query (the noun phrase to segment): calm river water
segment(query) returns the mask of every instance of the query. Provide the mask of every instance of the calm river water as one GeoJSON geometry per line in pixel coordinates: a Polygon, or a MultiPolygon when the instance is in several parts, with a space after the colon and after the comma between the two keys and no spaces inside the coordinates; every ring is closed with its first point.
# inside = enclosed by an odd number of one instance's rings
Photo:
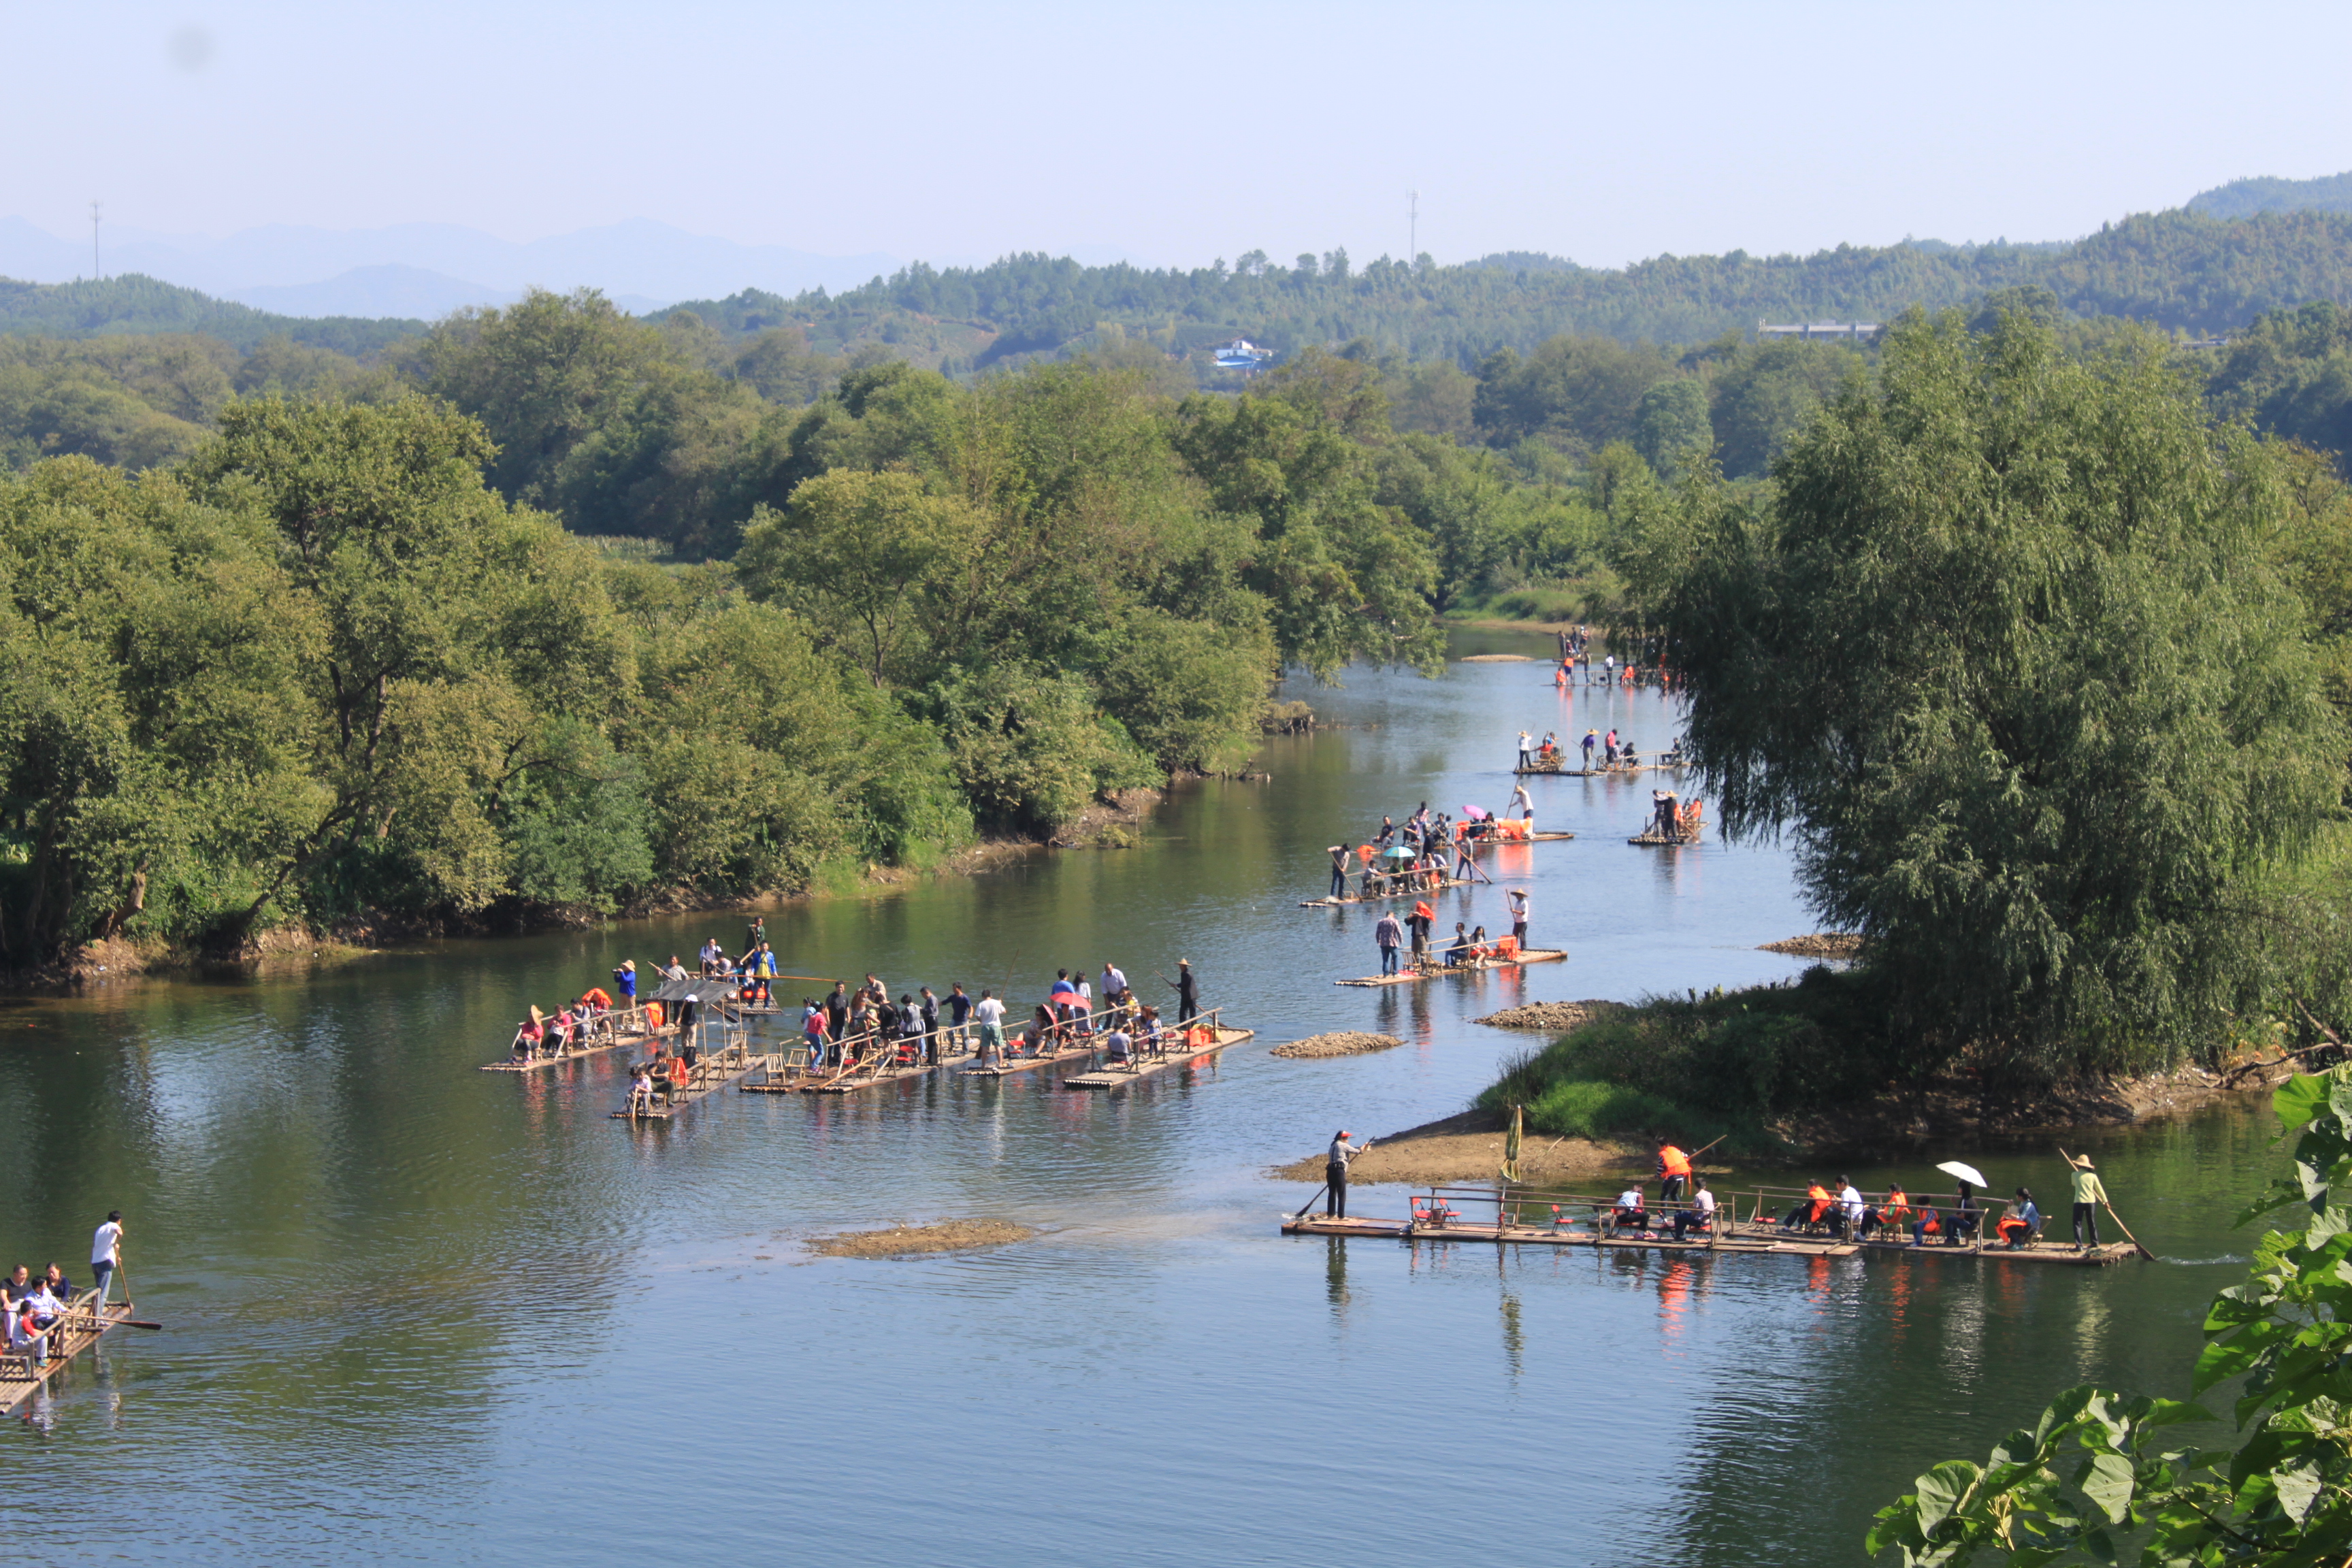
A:
{"type": "MultiPolygon", "coordinates": [[[[2226,1222],[2271,1163],[2266,1120],[2239,1109],[2088,1143],[2140,1237],[2177,1262],[2093,1272],[1901,1260],[1696,1259],[1280,1237],[1275,1218],[1307,1193],[1265,1173],[1348,1128],[1377,1136],[1457,1110],[1526,1040],[1469,1023],[1499,1005],[1779,979],[1801,967],[1756,945],[1812,928],[1772,847],[1630,848],[1649,783],[1532,780],[1542,824],[1579,832],[1502,866],[1533,890],[1537,944],[1570,947],[1565,964],[1381,992],[1330,984],[1376,968],[1369,911],[1300,909],[1324,890],[1323,847],[1418,805],[1505,804],[1516,730],[1619,728],[1647,749],[1671,739],[1675,715],[1655,693],[1550,689],[1543,664],[1454,664],[1441,681],[1351,671],[1345,690],[1300,693],[1352,727],[1267,745],[1271,782],[1191,785],[1161,809],[1140,849],[1045,855],[1011,871],[771,912],[770,934],[790,972],[1041,994],[1054,969],[1116,960],[1143,986],[1190,957],[1208,1004],[1260,1034],[1211,1071],[1104,1096],[952,1076],[835,1100],[721,1094],[667,1127],[611,1122],[622,1064],[611,1058],[529,1078],[486,1074],[522,1009],[742,928],[730,914],[528,939],[428,944],[310,973],[224,984],[142,984],[0,1009],[0,1143],[15,1156],[0,1214],[14,1258],[82,1269],[90,1226],[111,1206],[129,1215],[128,1272],[140,1308],[171,1325],[79,1371],[0,1440],[12,1552],[31,1559],[1005,1564],[1544,1562],[1815,1565],[1856,1563],[1869,1516],[1930,1461],[1983,1448],[2080,1379],[2182,1394],[2203,1304],[2248,1245],[2226,1222]],[[943,1216],[1007,1216],[1042,1228],[1039,1240],[975,1256],[887,1261],[815,1259],[797,1244],[810,1233],[943,1216]],[[1268,1047],[1334,1027],[1392,1031],[1407,1047],[1370,1058],[1289,1062],[1268,1047]]],[[[1995,1180],[2061,1191],[2047,1152],[1955,1147],[1995,1180]]],[[[1447,895],[1472,921],[1505,924],[1497,891],[1447,895]]],[[[1398,1189],[1362,1189],[1360,1212],[1400,1209],[1398,1189]]]]}

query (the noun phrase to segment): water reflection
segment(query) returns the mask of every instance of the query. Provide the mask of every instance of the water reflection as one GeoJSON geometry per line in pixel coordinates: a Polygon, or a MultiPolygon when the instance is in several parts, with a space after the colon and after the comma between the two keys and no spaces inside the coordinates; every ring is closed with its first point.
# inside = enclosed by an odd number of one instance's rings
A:
{"type": "MultiPolygon", "coordinates": [[[[852,1097],[713,1096],[675,1123],[634,1130],[606,1119],[622,1089],[611,1057],[531,1076],[481,1074],[522,1008],[734,927],[709,915],[499,942],[433,944],[310,975],[142,987],[10,1011],[0,1042],[0,1139],[27,1154],[0,1208],[19,1255],[71,1261],[108,1207],[129,1210],[136,1300],[173,1326],[65,1384],[0,1456],[19,1531],[64,1540],[105,1516],[113,1549],[142,1559],[490,1557],[525,1563],[772,1555],[776,1483],[819,1499],[870,1496],[877,1476],[919,1473],[884,1505],[795,1512],[793,1547],[824,1563],[1288,1562],[1347,1546],[1375,1566],[1524,1551],[1520,1515],[1427,1509],[1381,1455],[1302,1452],[1294,1434],[1378,1408],[1413,1453],[1488,1440],[1499,1408],[1544,1410],[1601,1457],[1549,1485],[1547,1505],[1607,1525],[1546,1546],[1572,1563],[1850,1563],[1871,1512],[1929,1461],[1981,1447],[2085,1376],[2177,1394],[2217,1269],[2030,1270],[1929,1259],[1664,1258],[1578,1250],[1282,1239],[1273,1223],[1307,1193],[1262,1174],[1348,1126],[1376,1136],[1456,1111],[1528,1038],[1470,1024],[1500,1005],[1789,977],[1802,966],[1754,946],[1809,928],[1778,851],[1717,844],[1664,856],[1629,847],[1648,789],[1627,780],[1532,780],[1539,821],[1580,837],[1508,852],[1497,879],[1532,889],[1538,941],[1569,947],[1566,963],[1366,992],[1329,984],[1372,968],[1371,912],[1300,910],[1321,891],[1320,847],[1414,805],[1504,802],[1516,728],[1618,727],[1646,750],[1673,738],[1674,713],[1652,693],[1546,687],[1540,665],[1457,667],[1443,683],[1362,674],[1309,700],[1356,727],[1268,743],[1274,785],[1206,782],[1181,790],[1136,850],[1045,857],[1000,874],[768,911],[770,938],[792,972],[999,989],[1025,1009],[1055,966],[1113,956],[1147,986],[1182,956],[1259,1037],[1211,1071],[1164,1075],[1108,1097],[1062,1090],[1049,1073],[997,1080],[942,1075],[852,1097]],[[1039,1240],[984,1254],[886,1262],[811,1258],[797,1240],[837,1229],[979,1214],[1035,1226],[1039,1240]],[[1335,1028],[1381,1028],[1408,1048],[1334,1061],[1274,1058],[1272,1044],[1335,1028]],[[650,1509],[597,1460],[686,1451],[650,1509]],[[1004,1461],[1067,1479],[1049,1509],[1003,1479],[1004,1461]],[[1148,1454],[1158,1488],[1087,1482],[1148,1454]],[[1626,1472],[1664,1478],[1638,1511],[1621,1494],[1626,1472]],[[71,1484],[36,1483],[53,1456],[71,1484]]],[[[2245,1253],[2226,1218],[2273,1153],[2251,1118],[2225,1114],[2092,1148],[2142,1237],[2191,1258],[2245,1253]]],[[[2046,1149],[1975,1154],[1996,1183],[2051,1180],[2046,1149]]],[[[1500,892],[1448,893],[1445,917],[1501,928],[1500,892]]]]}

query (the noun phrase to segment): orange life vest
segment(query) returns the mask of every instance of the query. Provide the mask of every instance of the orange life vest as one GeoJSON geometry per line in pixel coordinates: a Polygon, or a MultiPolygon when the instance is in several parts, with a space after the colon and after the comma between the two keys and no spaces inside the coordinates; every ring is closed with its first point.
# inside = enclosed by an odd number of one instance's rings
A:
{"type": "Polygon", "coordinates": [[[1669,1144],[1661,1150],[1658,1156],[1661,1170],[1669,1177],[1678,1176],[1688,1177],[1692,1171],[1689,1157],[1676,1146],[1669,1144]]]}

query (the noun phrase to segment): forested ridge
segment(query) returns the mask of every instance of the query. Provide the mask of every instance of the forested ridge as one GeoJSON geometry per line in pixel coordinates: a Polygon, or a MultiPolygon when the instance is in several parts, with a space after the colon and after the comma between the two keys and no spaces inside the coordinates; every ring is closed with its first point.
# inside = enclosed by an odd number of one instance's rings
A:
{"type": "Polygon", "coordinates": [[[2230,219],[2179,210],[2127,217],[2071,245],[1843,245],[1807,256],[1660,256],[1621,269],[1583,268],[1555,258],[1518,256],[1450,267],[1383,258],[1359,267],[1341,250],[1278,262],[1257,251],[1201,269],[1090,267],[1041,255],[1011,256],[984,268],[937,269],[919,264],[854,290],[785,298],[758,290],[679,306],[730,336],[796,323],[826,353],[877,341],[955,372],[1088,342],[1106,326],[1183,355],[1239,334],[1278,351],[1362,340],[1407,359],[1449,359],[1465,370],[1501,347],[1524,353],[1561,333],[1685,345],[1752,330],[1759,321],[1889,321],[1910,306],[1949,307],[2000,289],[2039,286],[2074,315],[2118,315],[2199,337],[2236,329],[2262,311],[2322,300],[2352,303],[2352,214],[2264,211],[2230,219]]]}

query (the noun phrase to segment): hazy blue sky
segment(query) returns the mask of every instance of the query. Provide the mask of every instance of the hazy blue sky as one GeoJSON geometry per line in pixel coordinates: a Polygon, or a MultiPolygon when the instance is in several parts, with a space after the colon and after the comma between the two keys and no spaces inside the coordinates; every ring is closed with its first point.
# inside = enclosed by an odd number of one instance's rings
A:
{"type": "Polygon", "coordinates": [[[746,242],[936,258],[1109,244],[1161,263],[1345,247],[1360,261],[1406,249],[1406,190],[1422,192],[1421,247],[1449,261],[1518,247],[1606,265],[1664,252],[1808,250],[1846,240],[2069,237],[2242,174],[2312,175],[2352,168],[2352,102],[2336,78],[2352,45],[2352,7],[2242,5],[1323,5],[499,4],[322,4],[15,5],[6,11],[8,191],[0,207],[60,234],[85,233],[90,197],[125,226],[215,235],[273,222],[362,228],[415,220],[465,224],[520,241],[638,216],[746,242]]]}

